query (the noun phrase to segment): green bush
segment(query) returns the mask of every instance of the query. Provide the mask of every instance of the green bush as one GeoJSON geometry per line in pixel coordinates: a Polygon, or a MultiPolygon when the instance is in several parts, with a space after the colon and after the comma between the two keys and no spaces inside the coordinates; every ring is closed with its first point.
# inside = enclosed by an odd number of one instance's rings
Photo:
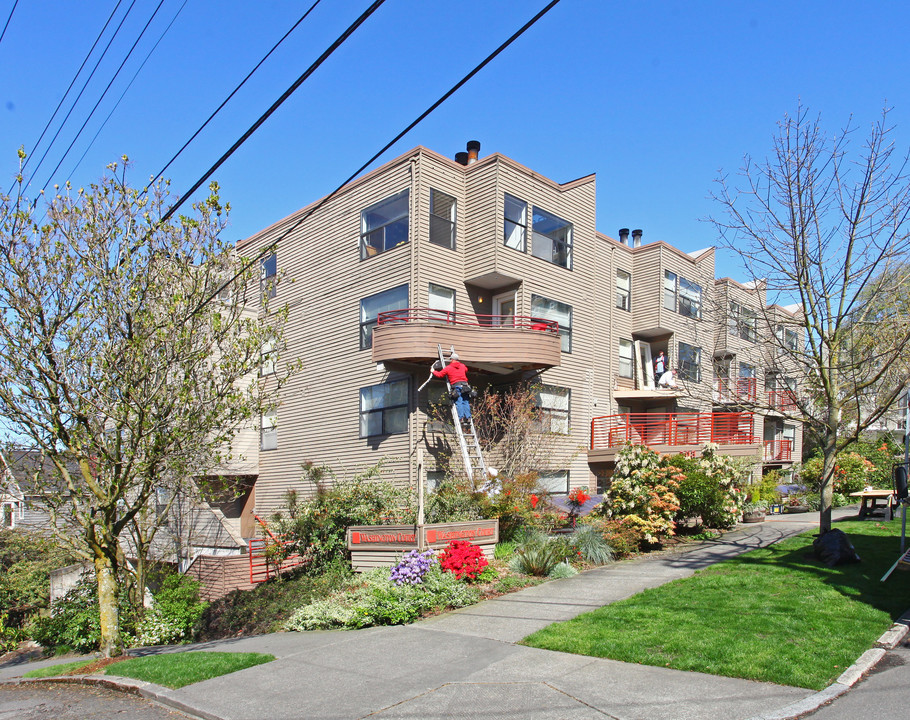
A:
{"type": "Polygon", "coordinates": [[[613,552],[603,533],[591,525],[578,525],[567,540],[575,556],[579,557],[587,562],[597,565],[604,565],[613,561],[613,552]]]}
{"type": "Polygon", "coordinates": [[[200,583],[189,576],[173,573],[165,577],[158,592],[154,596],[154,603],[136,627],[136,641],[142,645],[158,645],[182,643],[192,640],[207,603],[200,601],[199,596],[200,583]]]}
{"type": "Polygon", "coordinates": [[[564,579],[578,574],[578,571],[568,562],[564,561],[557,564],[550,572],[548,576],[552,579],[564,579]]]}
{"type": "Polygon", "coordinates": [[[457,580],[454,575],[442,571],[437,565],[433,565],[424,576],[423,583],[414,585],[406,584],[399,586],[390,579],[388,568],[378,568],[364,575],[360,585],[349,591],[335,593],[327,598],[310,603],[298,609],[284,626],[287,630],[344,629],[360,628],[378,625],[405,624],[417,619],[425,612],[446,607],[461,607],[475,603],[479,597],[479,591],[457,580]]]}
{"type": "Polygon", "coordinates": [[[556,566],[574,553],[568,541],[564,537],[551,538],[542,533],[537,532],[526,534],[523,541],[509,561],[509,567],[512,571],[527,575],[542,576],[548,576],[556,566]]]}
{"type": "MultiPolygon", "coordinates": [[[[853,451],[846,451],[838,454],[836,458],[833,479],[833,491],[847,495],[862,490],[868,485],[872,485],[880,470],[875,464],[858,453],[853,451]]],[[[803,463],[800,474],[801,483],[813,492],[820,492],[823,468],[823,457],[816,455],[803,463]]],[[[887,483],[880,487],[890,487],[890,475],[887,483]]]]}
{"type": "Polygon", "coordinates": [[[94,651],[100,646],[100,616],[94,577],[87,575],[82,577],[74,588],[55,604],[49,617],[36,618],[29,630],[33,639],[45,648],[61,651],[68,649],[82,653],[94,651]]]}
{"type": "Polygon", "coordinates": [[[49,579],[51,571],[76,561],[72,551],[62,548],[51,539],[34,533],[15,530],[1,530],[0,535],[0,614],[6,614],[6,627],[20,628],[27,623],[28,618],[49,607],[49,579]]]}

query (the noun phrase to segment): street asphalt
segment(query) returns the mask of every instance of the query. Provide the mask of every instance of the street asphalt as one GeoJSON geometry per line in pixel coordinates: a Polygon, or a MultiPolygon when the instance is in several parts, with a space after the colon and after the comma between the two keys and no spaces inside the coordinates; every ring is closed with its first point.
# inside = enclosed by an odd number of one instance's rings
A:
{"type": "MultiPolygon", "coordinates": [[[[598,718],[657,720],[751,720],[796,717],[813,711],[848,689],[885,651],[875,649],[837,683],[821,693],[799,688],[566,654],[515,645],[521,638],[551,623],[564,620],[692,573],[719,561],[815,527],[819,516],[812,513],[767,517],[766,522],[744,525],[716,540],[598,568],[565,580],[553,581],[408,625],[349,631],[279,633],[171,648],[165,651],[207,650],[267,652],[276,656],[276,661],[174,690],[125,679],[117,682],[161,703],[199,717],[214,720],[398,718],[420,720],[467,718],[536,720],[598,718]]],[[[888,682],[910,684],[910,666],[900,666],[900,654],[888,682]]],[[[0,681],[16,678],[26,669],[22,666],[0,667],[0,681]]],[[[855,515],[855,507],[836,510],[835,518],[855,515]]],[[[897,627],[899,643],[905,627],[897,627]]],[[[880,717],[867,711],[859,716],[880,717]]]]}

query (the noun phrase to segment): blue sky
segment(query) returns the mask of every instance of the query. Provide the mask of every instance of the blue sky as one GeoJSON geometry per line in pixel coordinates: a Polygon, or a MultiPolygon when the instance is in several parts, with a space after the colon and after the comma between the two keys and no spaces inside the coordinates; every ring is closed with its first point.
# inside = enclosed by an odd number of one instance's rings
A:
{"type": "MultiPolygon", "coordinates": [[[[482,141],[481,155],[498,151],[559,182],[598,173],[597,229],[615,237],[618,227],[644,228],[645,240],[664,240],[688,251],[713,245],[716,234],[701,218],[720,210],[708,197],[720,170],[735,173],[747,153],[761,159],[769,150],[776,123],[802,101],[834,131],[854,117],[857,147],[884,105],[890,106],[902,152],[910,140],[910,43],[905,42],[910,10],[900,2],[608,2],[604,0],[565,0],[379,161],[387,160],[419,144],[451,157],[471,139],[482,141]]],[[[234,210],[226,239],[242,239],[330,191],[536,12],[546,0],[388,0],[215,175],[234,210]]],[[[134,164],[130,177],[137,186],[157,172],[312,1],[189,0],[102,130],[98,130],[141,62],[185,0],[164,0],[161,10],[54,179],[84,185],[100,176],[106,163],[128,154],[134,164]]],[[[5,192],[16,169],[15,148],[23,144],[29,153],[116,0],[19,2],[0,46],[0,180],[5,192]]],[[[324,0],[167,173],[175,192],[183,193],[369,4],[368,0],[324,0]]],[[[33,190],[41,187],[158,2],[138,0],[91,84],[33,179],[33,190]]],[[[717,274],[743,277],[732,260],[719,257],[717,274]]],[[[13,6],[13,0],[0,0],[0,29],[13,6]]]]}

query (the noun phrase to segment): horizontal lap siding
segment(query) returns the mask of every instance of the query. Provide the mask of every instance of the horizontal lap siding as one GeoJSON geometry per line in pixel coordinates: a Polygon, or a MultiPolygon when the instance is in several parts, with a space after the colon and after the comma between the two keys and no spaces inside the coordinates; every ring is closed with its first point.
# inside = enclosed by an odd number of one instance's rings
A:
{"type": "MultiPolygon", "coordinates": [[[[327,465],[340,476],[353,474],[387,456],[389,471],[407,476],[408,435],[397,435],[381,438],[359,438],[359,388],[395,378],[386,372],[377,372],[369,349],[359,350],[360,299],[410,282],[411,256],[415,237],[414,212],[410,217],[410,242],[361,261],[359,249],[361,210],[411,186],[410,163],[404,160],[330,201],[278,248],[279,272],[284,273],[275,301],[289,304],[291,311],[285,335],[287,346],[284,357],[302,359],[303,369],[282,392],[278,413],[277,450],[260,452],[260,473],[256,489],[257,512],[263,517],[280,507],[289,488],[309,494],[314,490],[301,482],[301,464],[306,461],[327,465]]],[[[260,244],[268,244],[270,236],[258,238],[260,244]]]]}
{"type": "Polygon", "coordinates": [[[472,278],[487,274],[495,269],[497,248],[502,241],[502,194],[499,187],[498,172],[502,164],[496,158],[480,166],[471,167],[465,176],[465,193],[466,209],[464,226],[465,230],[465,253],[464,278],[472,278]]]}

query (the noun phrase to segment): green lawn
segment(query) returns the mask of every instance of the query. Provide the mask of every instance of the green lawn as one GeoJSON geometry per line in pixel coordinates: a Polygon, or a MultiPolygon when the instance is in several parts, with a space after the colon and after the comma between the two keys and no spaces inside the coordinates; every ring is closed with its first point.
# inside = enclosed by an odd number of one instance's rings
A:
{"type": "Polygon", "coordinates": [[[37,669],[24,673],[23,677],[28,678],[35,678],[52,677],[61,675],[67,672],[96,662],[95,658],[90,659],[57,664],[37,669]]]}
{"type": "Polygon", "coordinates": [[[176,688],[234,672],[271,661],[275,659],[273,655],[256,653],[207,652],[178,652],[134,658],[107,667],[104,674],[132,678],[172,688],[176,688]]]}
{"type": "Polygon", "coordinates": [[[910,572],[895,571],[884,584],[879,581],[899,555],[900,521],[887,523],[872,521],[839,522],[835,525],[847,533],[863,562],[829,569],[813,558],[811,532],[719,564],[686,579],[675,581],[562,623],[554,624],[523,639],[524,645],[618,660],[817,689],[826,687],[876,641],[910,605],[910,572]]]}

